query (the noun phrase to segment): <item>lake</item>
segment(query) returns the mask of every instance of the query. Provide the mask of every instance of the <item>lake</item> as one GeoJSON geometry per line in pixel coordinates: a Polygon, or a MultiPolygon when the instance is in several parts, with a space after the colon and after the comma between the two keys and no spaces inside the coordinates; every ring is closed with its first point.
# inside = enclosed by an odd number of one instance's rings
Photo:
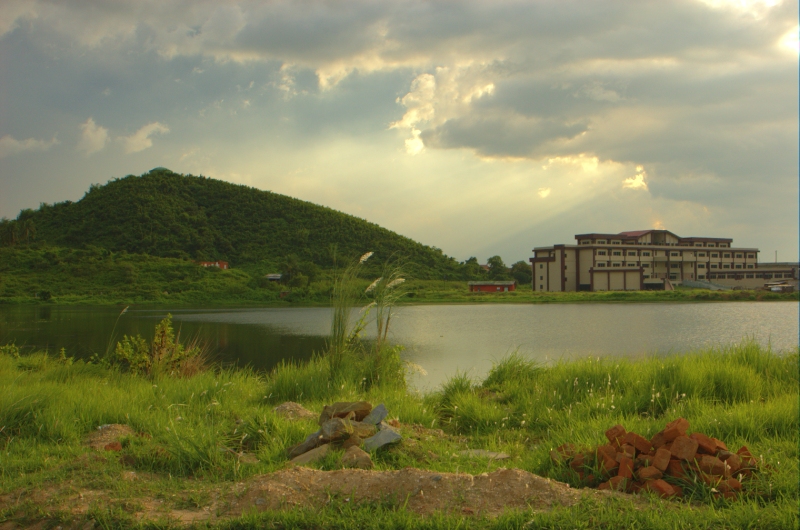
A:
{"type": "MultiPolygon", "coordinates": [[[[434,389],[460,369],[479,379],[486,374],[493,362],[514,351],[541,363],[591,356],[628,357],[675,354],[702,347],[725,346],[750,337],[776,351],[788,351],[798,346],[798,304],[793,302],[712,302],[708,303],[530,304],[428,305],[400,307],[392,321],[391,340],[404,346],[403,358],[422,367],[428,375],[412,374],[409,382],[418,389],[434,389]]],[[[82,359],[110,348],[125,334],[140,334],[151,339],[155,324],[169,312],[183,339],[198,337],[209,342],[221,362],[267,371],[284,359],[305,359],[323,350],[330,323],[330,308],[272,308],[132,309],[120,315],[121,307],[37,306],[0,306],[0,345],[11,341],[26,349],[47,349],[54,353],[64,346],[68,354],[82,359]]],[[[367,339],[375,333],[368,327],[367,339]]]]}

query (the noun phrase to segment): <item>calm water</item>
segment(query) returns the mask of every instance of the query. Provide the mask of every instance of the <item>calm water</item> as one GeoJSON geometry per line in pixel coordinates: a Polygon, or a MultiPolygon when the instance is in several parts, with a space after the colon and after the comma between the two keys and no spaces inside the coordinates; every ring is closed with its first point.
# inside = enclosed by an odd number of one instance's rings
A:
{"type": "MultiPolygon", "coordinates": [[[[496,360],[514,351],[541,362],[590,356],[637,356],[649,354],[673,354],[705,346],[728,345],[749,337],[782,352],[798,346],[798,304],[790,302],[729,302],[725,303],[497,305],[404,306],[398,310],[391,333],[393,341],[405,346],[404,357],[426,369],[427,376],[412,376],[412,384],[421,389],[434,388],[459,369],[481,378],[496,360]]],[[[12,341],[26,348],[48,348],[51,352],[65,346],[69,355],[85,358],[95,352],[103,352],[126,333],[152,337],[154,325],[170,311],[182,338],[200,337],[210,342],[221,361],[267,370],[283,359],[306,359],[323,348],[330,321],[330,308],[310,308],[131,310],[120,316],[120,309],[76,307],[42,306],[38,307],[0,307],[0,344],[12,341]]]]}

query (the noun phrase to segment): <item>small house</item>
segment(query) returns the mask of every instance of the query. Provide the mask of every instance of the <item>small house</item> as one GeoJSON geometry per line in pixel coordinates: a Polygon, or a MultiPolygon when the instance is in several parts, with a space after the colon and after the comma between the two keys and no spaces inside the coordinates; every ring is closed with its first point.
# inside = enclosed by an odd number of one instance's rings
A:
{"type": "Polygon", "coordinates": [[[264,276],[268,281],[275,282],[280,282],[282,278],[282,274],[276,273],[270,273],[272,274],[267,274],[264,276]]]}
{"type": "Polygon", "coordinates": [[[216,267],[224,270],[229,269],[229,263],[225,261],[217,260],[219,261],[201,261],[197,262],[199,266],[206,267],[216,267]]]}
{"type": "Polygon", "coordinates": [[[468,282],[469,290],[471,292],[508,292],[515,291],[516,286],[516,282],[512,280],[513,281],[472,281],[468,282]]]}

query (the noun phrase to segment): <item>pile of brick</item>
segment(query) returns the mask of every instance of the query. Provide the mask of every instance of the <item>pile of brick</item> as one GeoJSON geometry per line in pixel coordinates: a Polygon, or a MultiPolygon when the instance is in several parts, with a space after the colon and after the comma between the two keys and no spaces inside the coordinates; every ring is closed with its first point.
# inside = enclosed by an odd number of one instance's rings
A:
{"type": "Polygon", "coordinates": [[[682,497],[686,486],[701,482],[711,488],[715,495],[733,499],[742,489],[742,480],[751,476],[756,469],[756,460],[747,448],[743,446],[735,453],[728,450],[726,444],[719,440],[697,432],[687,435],[689,422],[682,417],[667,424],[665,428],[650,439],[633,432],[627,432],[622,425],[616,425],[605,432],[609,443],[588,451],[579,451],[573,444],[565,444],[550,453],[554,462],[567,465],[576,472],[581,482],[593,487],[632,493],[643,491],[653,492],[663,497],[682,497]]]}

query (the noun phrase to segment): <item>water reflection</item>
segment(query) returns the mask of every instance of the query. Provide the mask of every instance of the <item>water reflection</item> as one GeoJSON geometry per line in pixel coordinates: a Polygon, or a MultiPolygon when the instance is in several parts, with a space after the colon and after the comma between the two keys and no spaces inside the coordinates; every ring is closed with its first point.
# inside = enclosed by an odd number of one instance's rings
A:
{"type": "MultiPolygon", "coordinates": [[[[427,370],[428,376],[412,375],[411,384],[422,389],[434,388],[457,370],[468,371],[477,378],[486,374],[493,361],[513,351],[542,363],[585,356],[633,356],[649,354],[668,355],[702,347],[725,345],[749,336],[778,350],[790,350],[798,345],[798,304],[789,302],[730,302],[694,304],[595,304],[402,306],[394,319],[390,339],[405,346],[404,357],[427,370]]],[[[120,308],[26,306],[20,307],[0,307],[0,345],[12,340],[25,349],[47,349],[54,352],[64,346],[69,354],[83,359],[111,348],[124,334],[152,337],[154,325],[170,311],[183,339],[199,338],[209,343],[221,362],[267,371],[283,360],[305,360],[324,349],[331,313],[329,308],[310,308],[131,310],[120,316],[120,308]]],[[[375,335],[371,327],[367,328],[366,340],[375,335]]]]}

